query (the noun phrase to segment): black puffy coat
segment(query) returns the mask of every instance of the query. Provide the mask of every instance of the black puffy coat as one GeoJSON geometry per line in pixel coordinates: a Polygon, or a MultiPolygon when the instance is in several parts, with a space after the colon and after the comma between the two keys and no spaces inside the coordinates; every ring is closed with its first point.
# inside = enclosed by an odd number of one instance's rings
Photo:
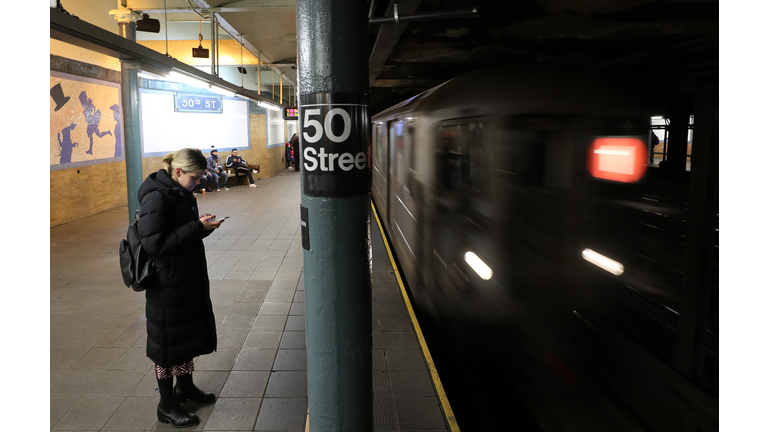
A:
{"type": "Polygon", "coordinates": [[[147,346],[147,356],[158,365],[166,368],[191,360],[197,356],[214,352],[217,347],[215,320],[210,297],[207,267],[203,238],[210,234],[212,230],[204,231],[200,221],[196,198],[173,181],[164,169],[150,175],[139,188],[138,197],[141,204],[138,228],[142,246],[155,260],[156,271],[146,288],[147,346]]]}

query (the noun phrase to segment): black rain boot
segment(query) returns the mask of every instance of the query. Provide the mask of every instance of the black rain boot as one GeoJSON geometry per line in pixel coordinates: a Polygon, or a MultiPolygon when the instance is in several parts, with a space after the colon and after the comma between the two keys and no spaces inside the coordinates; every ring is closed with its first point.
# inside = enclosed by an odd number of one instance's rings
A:
{"type": "Polygon", "coordinates": [[[199,389],[193,384],[192,374],[184,374],[177,377],[177,383],[174,391],[177,400],[182,403],[190,400],[198,404],[209,404],[215,402],[216,398],[214,394],[210,392],[206,392],[199,389]]]}
{"type": "Polygon", "coordinates": [[[161,399],[157,409],[158,421],[162,423],[170,423],[173,427],[180,428],[194,426],[199,424],[200,420],[198,416],[183,409],[181,405],[174,395],[173,390],[173,378],[158,379],[158,388],[160,393],[161,399]]]}

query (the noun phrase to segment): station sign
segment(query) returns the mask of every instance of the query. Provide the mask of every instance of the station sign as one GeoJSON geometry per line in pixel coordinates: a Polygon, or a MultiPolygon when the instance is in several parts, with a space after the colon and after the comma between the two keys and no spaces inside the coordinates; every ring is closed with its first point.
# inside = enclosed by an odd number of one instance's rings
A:
{"type": "Polygon", "coordinates": [[[371,176],[370,151],[370,119],[368,113],[368,96],[363,94],[314,93],[301,96],[299,111],[300,160],[304,195],[318,197],[349,197],[369,193],[371,176]]]}
{"type": "Polygon", "coordinates": [[[298,120],[298,108],[296,107],[288,107],[286,108],[282,108],[282,116],[284,120],[298,120]]]}
{"type": "Polygon", "coordinates": [[[174,91],[174,112],[181,112],[208,113],[223,113],[223,97],[217,96],[207,96],[188,94],[181,94],[174,91]]]}

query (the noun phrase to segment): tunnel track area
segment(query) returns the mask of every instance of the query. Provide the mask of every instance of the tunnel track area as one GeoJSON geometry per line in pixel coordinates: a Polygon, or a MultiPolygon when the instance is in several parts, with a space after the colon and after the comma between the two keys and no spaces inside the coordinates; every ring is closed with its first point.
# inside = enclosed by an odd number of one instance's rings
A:
{"type": "Polygon", "coordinates": [[[490,332],[475,328],[439,324],[418,309],[415,303],[386,233],[379,220],[375,205],[372,204],[373,212],[382,235],[405,302],[409,312],[437,391],[451,432],[489,432],[493,431],[538,432],[558,431],[563,429],[551,421],[552,416],[539,407],[535,416],[529,407],[536,399],[532,392],[525,390],[531,386],[523,372],[511,357],[511,349],[504,340],[498,339],[490,332]],[[529,398],[528,405],[520,394],[520,390],[529,398]]]}

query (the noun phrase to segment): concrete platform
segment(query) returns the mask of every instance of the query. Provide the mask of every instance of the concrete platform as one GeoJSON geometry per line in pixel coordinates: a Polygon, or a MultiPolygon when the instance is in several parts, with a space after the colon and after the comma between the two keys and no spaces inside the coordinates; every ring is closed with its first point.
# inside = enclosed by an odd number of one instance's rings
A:
{"type": "MultiPolygon", "coordinates": [[[[199,387],[217,394],[216,404],[196,409],[202,423],[186,430],[221,431],[304,431],[307,427],[307,394],[303,259],[299,222],[299,173],[287,169],[275,177],[257,181],[258,187],[236,186],[227,191],[197,196],[200,211],[231,218],[205,240],[213,302],[219,340],[218,352],[195,359],[195,380],[199,387]]],[[[50,430],[55,431],[110,431],[175,430],[170,425],[157,422],[156,409],[159,399],[151,361],[145,356],[146,328],[143,293],[136,293],[122,284],[116,251],[129,223],[127,206],[50,229],[50,430]]],[[[373,378],[375,431],[458,431],[447,403],[413,325],[384,244],[373,220],[373,378]]]]}

